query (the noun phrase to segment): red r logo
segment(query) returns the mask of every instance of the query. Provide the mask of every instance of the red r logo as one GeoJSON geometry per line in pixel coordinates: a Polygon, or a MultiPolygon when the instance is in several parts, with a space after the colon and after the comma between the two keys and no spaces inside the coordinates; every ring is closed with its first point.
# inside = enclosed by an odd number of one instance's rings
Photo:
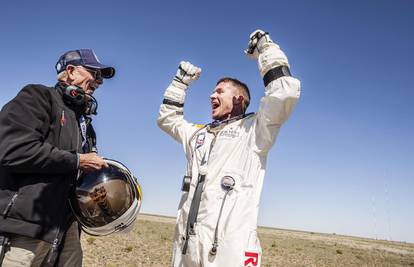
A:
{"type": "Polygon", "coordinates": [[[254,266],[257,266],[258,262],[258,258],[259,254],[254,252],[245,252],[245,255],[246,259],[244,265],[244,266],[248,266],[250,263],[254,266]]]}

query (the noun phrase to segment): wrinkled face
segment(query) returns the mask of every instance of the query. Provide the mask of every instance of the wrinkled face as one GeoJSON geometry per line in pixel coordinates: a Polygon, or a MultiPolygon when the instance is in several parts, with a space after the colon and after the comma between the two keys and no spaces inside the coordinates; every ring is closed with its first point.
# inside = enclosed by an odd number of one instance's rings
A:
{"type": "Polygon", "coordinates": [[[230,118],[234,107],[233,98],[238,96],[238,92],[237,88],[233,86],[231,82],[220,82],[215,88],[212,93],[210,97],[211,101],[212,115],[213,120],[224,120],[230,118]]]}
{"type": "Polygon", "coordinates": [[[81,87],[84,91],[86,93],[92,95],[94,92],[103,82],[102,78],[100,74],[100,71],[84,68],[86,67],[81,66],[77,66],[69,65],[67,68],[69,75],[70,81],[71,79],[70,85],[75,85],[81,87]]]}

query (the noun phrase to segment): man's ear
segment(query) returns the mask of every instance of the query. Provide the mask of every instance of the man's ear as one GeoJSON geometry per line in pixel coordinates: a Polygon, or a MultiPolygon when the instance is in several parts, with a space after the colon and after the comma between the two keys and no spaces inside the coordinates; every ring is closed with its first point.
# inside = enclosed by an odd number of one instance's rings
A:
{"type": "Polygon", "coordinates": [[[235,105],[239,105],[243,103],[244,99],[245,98],[241,95],[237,95],[239,96],[234,96],[233,99],[233,104],[235,105]]]}
{"type": "Polygon", "coordinates": [[[68,74],[69,77],[72,78],[73,72],[75,70],[75,66],[71,65],[68,65],[66,68],[66,70],[68,74]]]}

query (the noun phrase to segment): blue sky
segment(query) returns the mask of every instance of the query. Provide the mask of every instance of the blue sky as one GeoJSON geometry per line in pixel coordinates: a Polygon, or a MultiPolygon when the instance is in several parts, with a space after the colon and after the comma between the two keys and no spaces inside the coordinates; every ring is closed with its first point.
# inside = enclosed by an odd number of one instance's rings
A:
{"type": "Polygon", "coordinates": [[[99,103],[99,115],[94,119],[101,155],[124,162],[139,178],[144,194],[142,212],[174,216],[180,195],[181,178],[184,173],[185,161],[180,145],[156,127],[159,105],[180,61],[187,60],[203,68],[201,78],[191,87],[187,97],[185,112],[187,120],[198,123],[210,122],[209,96],[217,80],[223,76],[234,76],[247,83],[251,89],[252,101],[249,111],[256,111],[264,90],[255,62],[246,58],[243,53],[250,33],[257,28],[265,29],[287,54],[293,75],[302,81],[302,96],[294,112],[283,128],[269,156],[260,209],[259,224],[265,226],[414,242],[414,143],[413,106],[414,94],[412,81],[414,56],[414,2],[409,0],[385,1],[203,1],[103,1],[61,1],[8,1],[0,4],[0,72],[2,83],[0,105],[4,105],[27,83],[55,84],[54,66],[59,56],[67,50],[82,48],[93,48],[103,63],[113,65],[117,71],[116,76],[107,82],[95,93],[99,103]]]}

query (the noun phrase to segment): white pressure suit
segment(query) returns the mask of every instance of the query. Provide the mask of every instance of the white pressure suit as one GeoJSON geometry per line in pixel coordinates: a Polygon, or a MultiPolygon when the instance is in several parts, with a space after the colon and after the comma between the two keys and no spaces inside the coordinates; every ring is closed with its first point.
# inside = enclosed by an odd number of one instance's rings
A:
{"type": "MultiPolygon", "coordinates": [[[[178,211],[172,262],[172,266],[218,266],[222,267],[241,266],[260,266],[262,250],[256,233],[259,202],[265,173],[267,155],[282,125],[291,113],[300,95],[300,82],[291,76],[283,76],[271,81],[265,88],[265,95],[261,100],[260,107],[257,113],[243,116],[226,122],[202,126],[189,123],[184,119],[183,108],[186,88],[174,81],[166,90],[158,119],[158,126],[183,145],[188,162],[187,175],[191,177],[189,192],[183,192],[178,211]],[[196,189],[201,178],[202,192],[195,224],[188,230],[188,219],[196,189]],[[234,184],[229,187],[223,186],[223,177],[232,177],[234,184]],[[215,242],[215,253],[211,252],[215,242]]],[[[271,42],[268,48],[259,52],[259,68],[263,77],[269,69],[289,65],[286,56],[275,43],[271,42]]]]}

